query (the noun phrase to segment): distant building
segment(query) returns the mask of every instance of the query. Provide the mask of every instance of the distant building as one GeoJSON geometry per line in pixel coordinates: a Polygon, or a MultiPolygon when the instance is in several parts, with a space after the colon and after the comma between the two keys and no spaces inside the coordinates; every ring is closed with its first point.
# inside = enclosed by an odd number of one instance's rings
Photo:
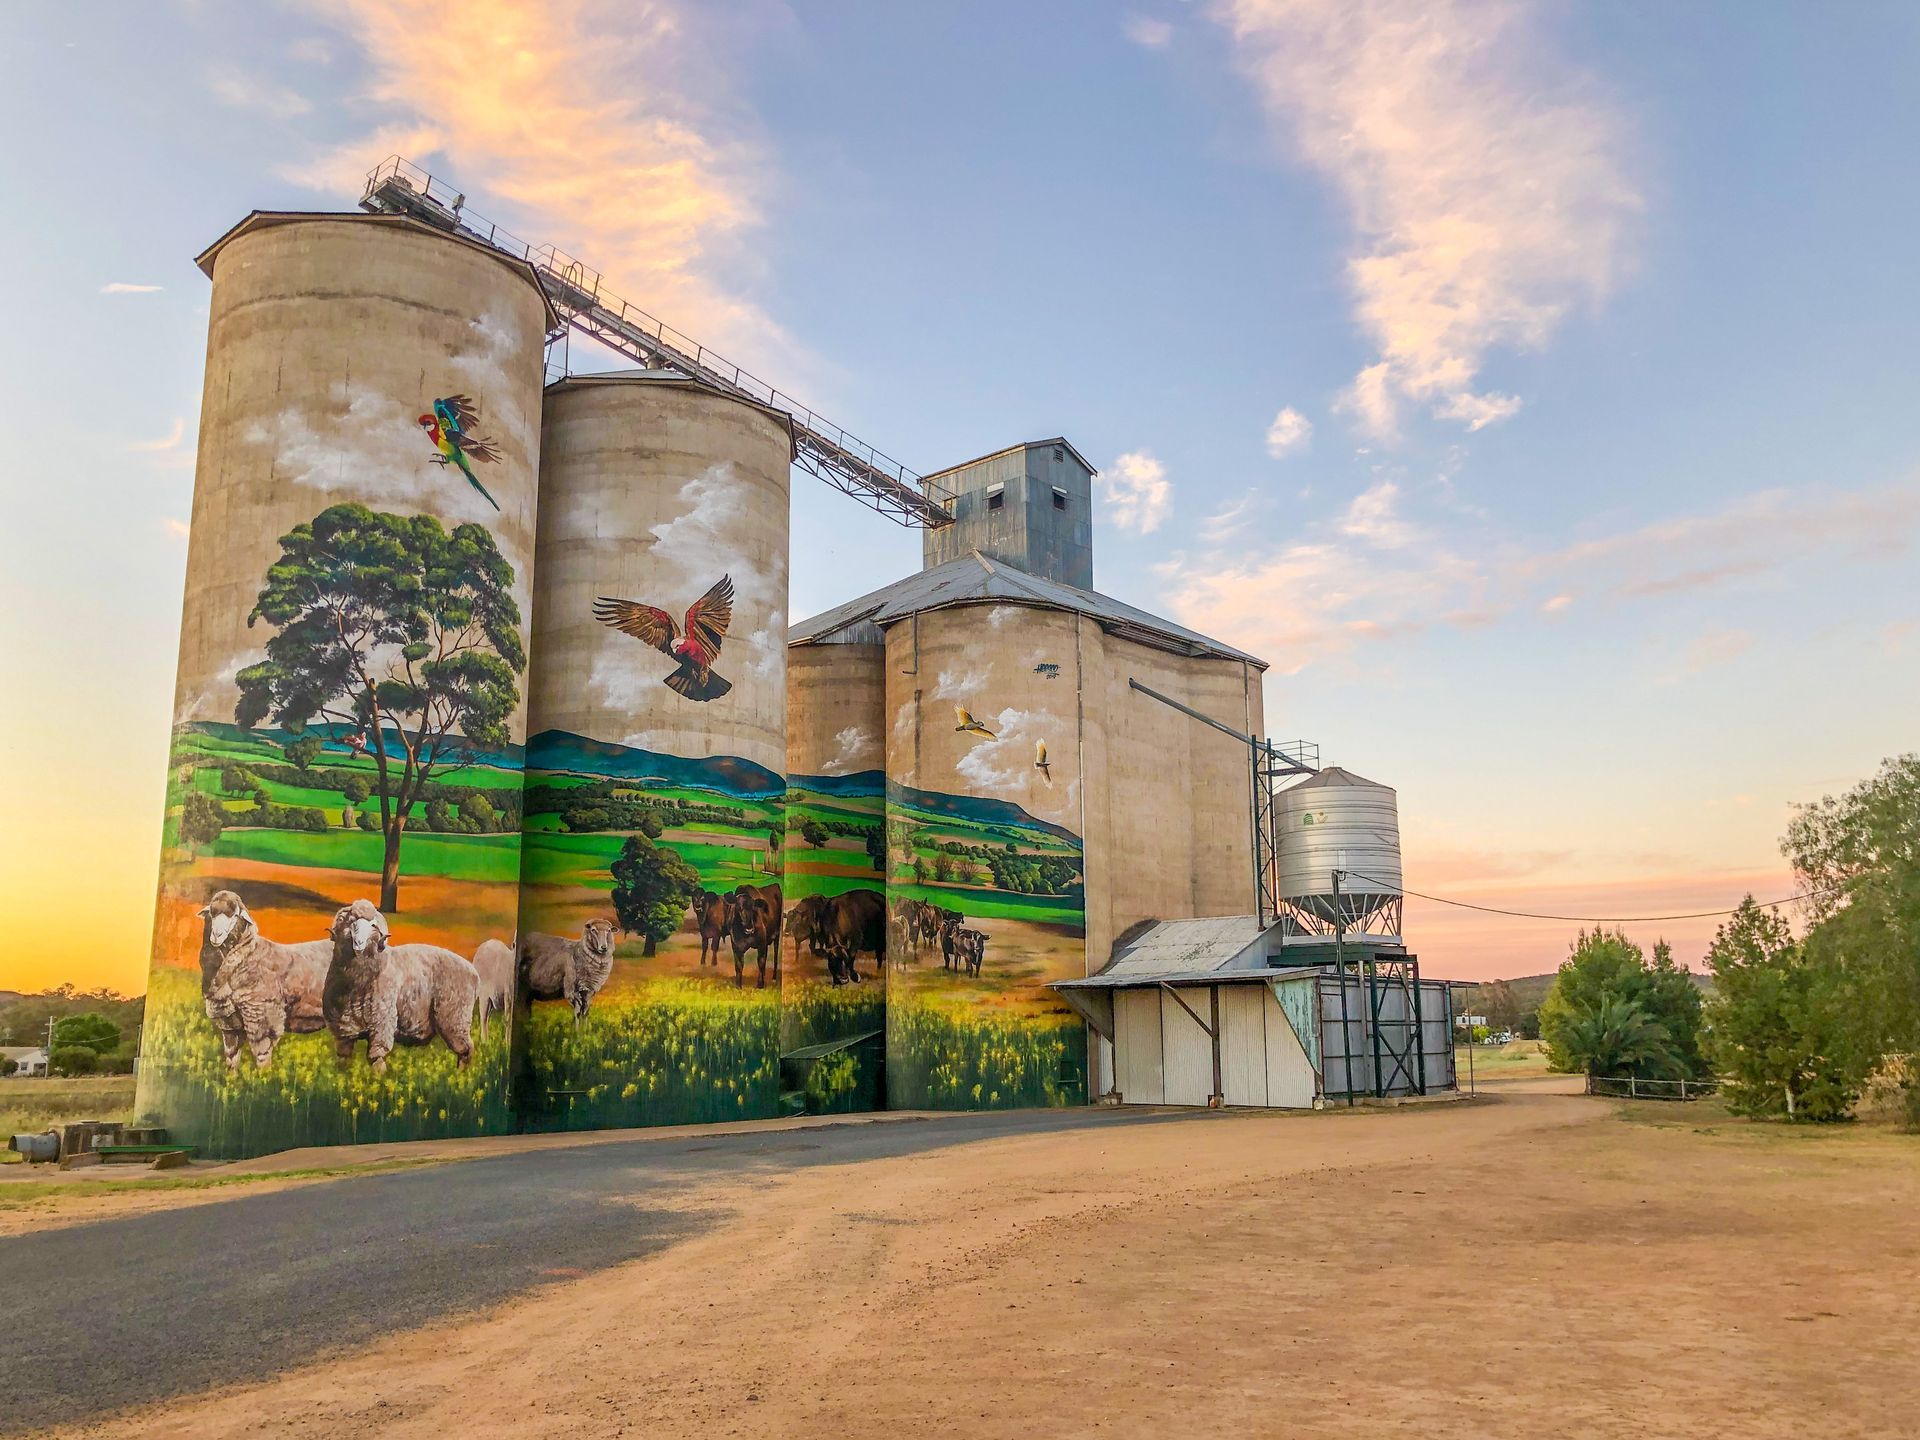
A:
{"type": "Polygon", "coordinates": [[[24,1077],[45,1076],[48,1072],[48,1052],[42,1047],[0,1047],[0,1058],[13,1061],[15,1067],[10,1073],[15,1076],[24,1077]]]}

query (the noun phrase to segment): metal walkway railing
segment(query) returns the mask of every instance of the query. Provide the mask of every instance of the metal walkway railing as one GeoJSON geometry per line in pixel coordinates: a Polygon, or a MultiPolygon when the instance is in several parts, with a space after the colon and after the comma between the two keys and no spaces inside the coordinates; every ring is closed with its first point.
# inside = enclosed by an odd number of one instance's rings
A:
{"type": "Polygon", "coordinates": [[[951,510],[924,478],[713,351],[607,290],[599,272],[550,245],[534,246],[465,209],[465,195],[396,154],[370,172],[360,204],[369,212],[405,215],[488,246],[529,264],[565,324],[648,368],[671,367],[715,389],[779,409],[792,417],[796,438],[796,465],[904,526],[935,529],[953,522],[951,510]]]}

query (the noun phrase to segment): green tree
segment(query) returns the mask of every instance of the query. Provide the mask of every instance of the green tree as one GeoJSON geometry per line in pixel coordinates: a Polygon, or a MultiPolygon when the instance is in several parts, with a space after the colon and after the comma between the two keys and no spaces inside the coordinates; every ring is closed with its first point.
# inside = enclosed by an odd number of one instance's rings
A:
{"type": "Polygon", "coordinates": [[[56,1047],[49,1052],[49,1068],[52,1073],[65,1076],[76,1076],[96,1073],[100,1067],[100,1053],[87,1046],[56,1047]]]}
{"type": "Polygon", "coordinates": [[[342,785],[342,794],[347,803],[357,806],[367,800],[372,792],[366,780],[357,774],[347,776],[342,785]]]}
{"type": "Polygon", "coordinates": [[[1627,1071],[1643,1078],[1679,1073],[1693,1076],[1704,1071],[1698,1047],[1700,1024],[1699,993],[1688,974],[1672,963],[1670,953],[1650,966],[1641,948],[1621,932],[1598,929],[1579,933],[1540,1008],[1538,1023],[1552,1069],[1567,1072],[1586,1068],[1570,1042],[1569,1027],[1579,1018],[1596,1016],[1607,999],[1634,1004],[1643,1018],[1661,1027],[1674,1068],[1627,1071]]]}
{"type": "Polygon", "coordinates": [[[195,847],[210,847],[219,837],[225,825],[225,811],[212,797],[201,791],[195,790],[188,792],[184,799],[179,828],[180,837],[190,851],[195,847]]]}
{"type": "Polygon", "coordinates": [[[1857,999],[1848,1016],[1852,1042],[1860,1054],[1906,1056],[1904,1063],[1890,1069],[1904,1091],[1910,1122],[1920,1128],[1920,753],[1886,759],[1876,775],[1843,794],[1798,809],[1781,846],[1811,897],[1807,903],[1813,921],[1803,944],[1811,960],[1846,973],[1857,999]]]}
{"type": "Polygon", "coordinates": [[[1563,1068],[1580,1070],[1590,1076],[1671,1076],[1683,1070],[1681,1058],[1666,1027],[1646,1013],[1639,1001],[1604,992],[1592,1006],[1579,1008],[1556,1026],[1558,1044],[1571,1063],[1563,1068]]]}
{"type": "Polygon", "coordinates": [[[1522,1008],[1512,986],[1507,980],[1497,980],[1478,987],[1471,1002],[1474,1011],[1485,1016],[1488,1026],[1491,1030],[1519,1033],[1522,1008]]]}
{"type": "Polygon", "coordinates": [[[700,876],[691,864],[669,847],[660,846],[644,835],[629,835],[609,869],[613,880],[612,902],[621,929],[644,936],[643,954],[655,955],[658,943],[675,933],[694,894],[701,888],[700,876]]]}
{"type": "Polygon", "coordinates": [[[457,808],[462,819],[472,826],[476,833],[490,833],[499,828],[499,811],[483,793],[475,792],[461,799],[457,808]]]}
{"type": "Polygon", "coordinates": [[[1758,907],[1749,895],[1734,916],[1719,928],[1706,958],[1717,980],[1709,1012],[1712,1054],[1726,1080],[1725,1093],[1731,1109],[1743,1114],[1815,1121],[1838,1120],[1848,1116],[1876,1059],[1850,1032],[1854,1000],[1843,971],[1806,954],[1778,913],[1758,907]]]}
{"type": "Polygon", "coordinates": [[[658,811],[650,809],[642,814],[639,821],[639,831],[650,840],[658,840],[664,832],[666,826],[658,811]]]}
{"type": "Polygon", "coordinates": [[[511,593],[514,573],[485,526],[464,523],[447,532],[435,516],[379,513],[357,504],[339,504],[285,534],[247,623],[263,620],[276,628],[264,661],[239,671],[236,722],[249,728],[267,719],[294,728],[318,719],[357,734],[373,761],[384,839],[380,909],[397,912],[402,838],[410,808],[434,775],[469,760],[472,748],[505,746],[525,661],[519,608],[511,593]]]}
{"type": "Polygon", "coordinates": [[[885,874],[887,849],[884,831],[876,826],[865,829],[865,847],[871,866],[879,873],[885,874]]]}
{"type": "Polygon", "coordinates": [[[304,734],[283,745],[283,752],[290,763],[304,774],[321,752],[323,743],[319,736],[304,734]]]}
{"type": "Polygon", "coordinates": [[[89,1011],[57,1020],[53,1026],[51,1043],[54,1048],[85,1047],[101,1054],[113,1050],[120,1044],[120,1030],[108,1017],[96,1011],[89,1011]]]}
{"type": "Polygon", "coordinates": [[[831,837],[828,831],[818,820],[806,819],[801,827],[802,838],[809,847],[818,848],[825,845],[831,837]]]}

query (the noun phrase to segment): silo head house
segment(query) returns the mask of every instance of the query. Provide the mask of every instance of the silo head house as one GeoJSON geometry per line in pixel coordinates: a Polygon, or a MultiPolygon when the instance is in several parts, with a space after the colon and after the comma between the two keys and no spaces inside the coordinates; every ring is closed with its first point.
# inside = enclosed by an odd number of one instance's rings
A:
{"type": "MultiPolygon", "coordinates": [[[[464,196],[395,158],[370,175],[360,215],[254,212],[199,257],[213,293],[137,1112],[213,1157],[329,1143],[736,1120],[878,1108],[991,1109],[1111,1100],[1292,1104],[1426,1070],[1376,1065],[1377,1032],[1321,1025],[1356,984],[1348,932],[1399,953],[1398,864],[1377,839],[1395,820],[1393,791],[1337,770],[1277,801],[1257,657],[1094,589],[1095,469],[1064,436],[1023,442],[920,476],[616,296],[580,261],[516,241],[464,209],[464,196]],[[791,483],[802,472],[925,534],[919,572],[848,577],[853,598],[797,623],[788,614],[791,483]],[[635,360],[635,369],[554,374],[552,340],[573,327],[635,360]],[[1184,1039],[1171,990],[1223,968],[1212,1003],[1229,1018],[1184,1039]]],[[[1409,997],[1409,1035],[1432,1017],[1409,997]]]]}

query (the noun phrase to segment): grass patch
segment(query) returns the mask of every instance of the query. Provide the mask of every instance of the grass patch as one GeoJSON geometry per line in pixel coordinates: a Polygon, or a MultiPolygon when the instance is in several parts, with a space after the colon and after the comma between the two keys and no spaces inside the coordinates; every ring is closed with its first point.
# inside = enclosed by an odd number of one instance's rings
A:
{"type": "MultiPolygon", "coordinates": [[[[109,1179],[0,1186],[0,1211],[20,1211],[40,1207],[65,1199],[129,1193],[206,1190],[261,1183],[342,1178],[456,1162],[460,1157],[397,1158],[334,1166],[236,1174],[191,1174],[137,1179],[136,1183],[122,1188],[109,1179]]],[[[123,1167],[138,1174],[135,1167],[123,1167]]]]}
{"type": "MultiPolygon", "coordinates": [[[[296,867],[337,868],[378,876],[382,866],[384,840],[378,833],[335,831],[312,833],[234,827],[223,832],[212,848],[214,856],[296,867]]],[[[456,880],[515,883],[519,878],[520,837],[512,834],[450,835],[414,832],[404,836],[400,851],[403,876],[435,876],[456,880]]]]}
{"type": "MultiPolygon", "coordinates": [[[[131,1119],[134,1103],[135,1080],[131,1075],[64,1078],[0,1078],[0,1136],[8,1137],[17,1133],[38,1133],[59,1125],[85,1120],[124,1121],[131,1119]]],[[[23,1158],[10,1151],[0,1152],[0,1163],[21,1163],[23,1158]]]]}

